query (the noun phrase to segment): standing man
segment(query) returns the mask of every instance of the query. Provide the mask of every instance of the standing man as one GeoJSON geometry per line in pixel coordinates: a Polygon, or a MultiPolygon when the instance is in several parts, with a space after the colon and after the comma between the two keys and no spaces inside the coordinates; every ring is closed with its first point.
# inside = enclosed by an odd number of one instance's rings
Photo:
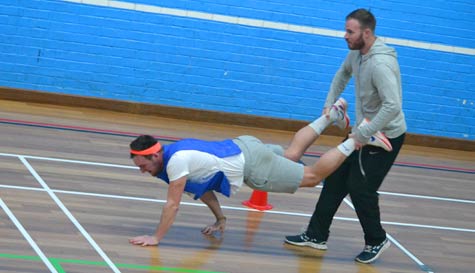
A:
{"type": "Polygon", "coordinates": [[[345,39],[350,50],[345,60],[334,77],[324,107],[324,114],[328,113],[331,106],[344,90],[351,77],[354,77],[355,91],[356,124],[361,126],[354,127],[350,136],[356,140],[357,148],[371,140],[371,136],[378,131],[384,133],[389,140],[393,149],[389,151],[378,147],[367,145],[351,153],[342,165],[326,179],[321,194],[307,228],[306,232],[293,236],[286,236],[285,243],[301,246],[308,246],[323,250],[327,249],[326,242],[329,236],[329,229],[336,211],[347,194],[349,194],[364,232],[365,246],[362,252],[354,259],[358,262],[369,263],[375,261],[390,244],[381,223],[377,192],[395,160],[404,141],[405,133],[407,128],[402,107],[402,92],[400,71],[395,50],[387,45],[379,38],[375,36],[376,19],[370,11],[363,9],[357,9],[349,14],[346,18],[346,30],[345,39]]]}

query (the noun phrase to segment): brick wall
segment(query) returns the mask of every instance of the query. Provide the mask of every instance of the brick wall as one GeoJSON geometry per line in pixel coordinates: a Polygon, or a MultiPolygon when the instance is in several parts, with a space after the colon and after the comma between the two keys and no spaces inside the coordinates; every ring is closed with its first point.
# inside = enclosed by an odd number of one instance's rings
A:
{"type": "MultiPolygon", "coordinates": [[[[347,53],[346,44],[342,38],[344,27],[344,17],[351,11],[359,7],[371,8],[378,20],[377,33],[397,49],[403,77],[404,108],[411,133],[475,140],[475,15],[475,1],[376,1],[368,6],[368,1],[353,1],[349,3],[338,1],[291,1],[287,0],[255,1],[210,0],[206,1],[167,1],[135,0],[131,2],[96,0],[79,1],[43,0],[5,0],[0,3],[0,86],[140,102],[308,121],[319,115],[332,78],[347,53]]],[[[353,85],[351,81],[344,95],[353,104],[353,85]]],[[[354,117],[353,106],[349,116],[354,117]]]]}

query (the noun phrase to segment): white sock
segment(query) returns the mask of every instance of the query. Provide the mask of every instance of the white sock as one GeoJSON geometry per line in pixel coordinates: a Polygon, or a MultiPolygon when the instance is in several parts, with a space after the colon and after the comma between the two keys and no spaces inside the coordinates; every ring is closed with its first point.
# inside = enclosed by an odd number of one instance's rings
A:
{"type": "Polygon", "coordinates": [[[348,157],[355,149],[355,143],[354,139],[350,138],[344,142],[338,145],[337,148],[340,152],[341,152],[346,156],[348,157]]]}
{"type": "Polygon", "coordinates": [[[332,121],[326,118],[325,115],[323,115],[321,116],[308,125],[310,127],[319,135],[323,134],[322,133],[328,126],[332,121]]]}

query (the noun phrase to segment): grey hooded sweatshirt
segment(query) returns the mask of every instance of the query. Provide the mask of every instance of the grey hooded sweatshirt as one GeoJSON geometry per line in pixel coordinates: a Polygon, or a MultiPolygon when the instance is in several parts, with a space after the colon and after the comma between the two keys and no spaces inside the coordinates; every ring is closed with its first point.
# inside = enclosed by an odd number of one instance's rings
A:
{"type": "Polygon", "coordinates": [[[325,107],[330,107],[338,98],[345,88],[352,76],[354,77],[355,89],[355,101],[356,121],[353,131],[359,141],[366,143],[370,136],[379,131],[385,133],[388,138],[395,138],[406,132],[407,128],[404,114],[402,108],[402,92],[400,71],[396,52],[393,48],[388,46],[378,37],[366,55],[361,55],[359,50],[350,50],[345,60],[334,77],[325,103],[325,107]],[[371,122],[364,126],[358,127],[365,117],[371,122]]]}

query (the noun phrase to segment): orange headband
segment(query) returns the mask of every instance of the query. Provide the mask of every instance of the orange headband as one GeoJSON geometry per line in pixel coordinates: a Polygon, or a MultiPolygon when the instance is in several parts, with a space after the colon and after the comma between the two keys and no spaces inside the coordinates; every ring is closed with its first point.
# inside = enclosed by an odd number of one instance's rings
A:
{"type": "Polygon", "coordinates": [[[130,153],[136,155],[143,155],[141,156],[150,155],[156,153],[160,151],[162,147],[160,143],[158,141],[157,143],[150,147],[146,149],[140,151],[136,150],[130,150],[130,153]]]}

